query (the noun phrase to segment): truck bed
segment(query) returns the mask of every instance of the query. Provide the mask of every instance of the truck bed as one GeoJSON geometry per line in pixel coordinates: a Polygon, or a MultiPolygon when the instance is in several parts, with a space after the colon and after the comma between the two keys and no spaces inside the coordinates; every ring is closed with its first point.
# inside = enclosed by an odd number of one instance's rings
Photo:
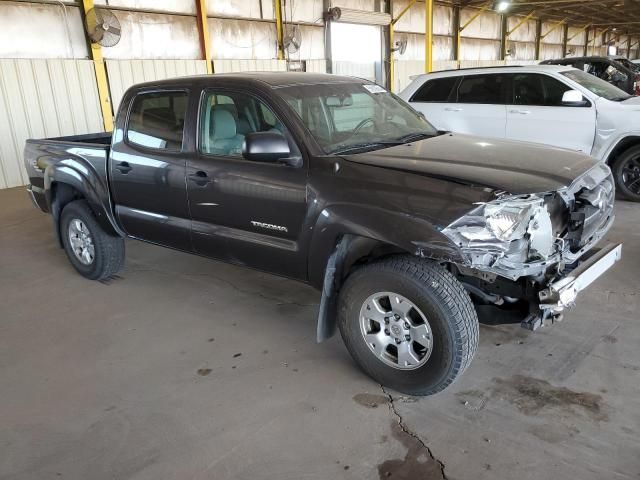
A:
{"type": "Polygon", "coordinates": [[[50,210],[45,197],[45,179],[48,167],[64,160],[75,165],[77,172],[92,170],[100,180],[101,185],[93,186],[104,192],[108,192],[107,177],[108,161],[112,136],[111,132],[101,132],[88,134],[40,139],[28,139],[25,146],[24,159],[25,165],[30,181],[28,188],[32,198],[39,208],[46,212],[50,210]]]}

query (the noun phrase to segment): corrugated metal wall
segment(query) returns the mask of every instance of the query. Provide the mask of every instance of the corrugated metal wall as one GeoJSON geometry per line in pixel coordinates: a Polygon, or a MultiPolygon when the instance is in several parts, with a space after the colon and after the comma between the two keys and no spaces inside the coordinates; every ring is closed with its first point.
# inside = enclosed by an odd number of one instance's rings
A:
{"type": "Polygon", "coordinates": [[[26,184],[28,180],[23,165],[23,151],[26,138],[39,138],[88,133],[102,130],[102,118],[98,99],[93,62],[88,60],[75,60],[45,59],[39,60],[17,59],[0,59],[0,188],[7,188],[26,184]]]}
{"type": "MultiPolygon", "coordinates": [[[[23,184],[26,180],[21,167],[24,138],[76,134],[102,130],[101,112],[98,105],[94,74],[84,34],[79,3],[48,1],[44,3],[2,0],[0,4],[0,60],[0,127],[0,188],[23,184]]],[[[122,26],[122,40],[114,48],[103,48],[113,106],[117,108],[125,89],[138,82],[206,72],[206,64],[201,58],[194,0],[95,0],[96,5],[112,7],[122,26]]],[[[274,0],[208,0],[207,9],[214,68],[215,72],[287,70],[287,61],[277,60],[274,0]]],[[[501,16],[489,10],[482,13],[462,32],[460,60],[454,61],[455,33],[453,8],[436,4],[434,11],[434,70],[501,65],[535,63],[535,20],[527,21],[509,36],[507,60],[502,60],[500,50],[501,16]]],[[[286,34],[297,25],[303,42],[298,52],[286,52],[289,60],[306,62],[307,72],[326,72],[324,11],[326,0],[287,0],[283,12],[286,34]]],[[[395,26],[396,38],[407,38],[407,49],[403,54],[395,53],[395,76],[393,90],[398,92],[407,85],[410,76],[424,72],[424,4],[418,3],[409,10],[395,26]]],[[[376,64],[335,54],[331,68],[336,73],[376,79],[376,64]]],[[[540,59],[562,56],[563,28],[557,28],[541,41],[540,59]]],[[[583,55],[588,33],[571,26],[568,30],[568,55],[583,55]]],[[[329,5],[375,12],[383,4],[382,0],[330,0],[329,5]]],[[[587,54],[607,54],[602,30],[589,29],[587,54]]],[[[608,39],[613,38],[621,53],[626,53],[629,38],[608,32],[608,39]]],[[[473,8],[461,8],[460,21],[462,25],[479,11],[473,8]]],[[[409,4],[410,0],[393,0],[394,17],[409,4]]],[[[508,29],[512,30],[522,19],[508,18],[508,29]]],[[[551,23],[543,23],[543,34],[555,26],[551,23]]],[[[640,47],[634,42],[631,57],[638,54],[640,47]]]]}
{"type": "Polygon", "coordinates": [[[116,112],[123,95],[128,88],[135,84],[150,81],[182,76],[202,74],[207,74],[206,62],[203,60],[107,60],[106,63],[109,85],[113,106],[113,111],[116,112]]]}

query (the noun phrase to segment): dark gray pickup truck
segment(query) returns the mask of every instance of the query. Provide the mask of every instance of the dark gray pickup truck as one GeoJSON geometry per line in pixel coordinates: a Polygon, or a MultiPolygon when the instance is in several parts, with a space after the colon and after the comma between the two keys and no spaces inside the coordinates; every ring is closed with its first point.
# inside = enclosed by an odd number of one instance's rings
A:
{"type": "Polygon", "coordinates": [[[613,223],[614,188],[609,167],[585,155],[533,145],[439,132],[401,100],[373,83],[353,78],[311,74],[277,73],[221,75],[172,79],[131,87],[120,104],[114,133],[27,141],[25,159],[31,182],[28,189],[37,207],[52,214],[55,234],[75,269],[89,279],[102,279],[118,272],[124,265],[126,236],[311,283],[322,292],[318,323],[318,340],[329,338],[337,325],[353,358],[374,380],[403,392],[420,395],[434,394],[451,384],[469,365],[478,346],[479,322],[520,323],[531,330],[560,318],[582,290],[620,259],[621,245],[594,248],[613,223]]]}

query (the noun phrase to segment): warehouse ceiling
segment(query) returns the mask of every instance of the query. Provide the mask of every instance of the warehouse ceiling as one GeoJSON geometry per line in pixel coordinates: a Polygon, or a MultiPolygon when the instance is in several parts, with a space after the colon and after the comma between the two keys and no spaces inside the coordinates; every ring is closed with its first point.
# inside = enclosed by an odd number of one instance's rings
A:
{"type": "Polygon", "coordinates": [[[640,1],[636,0],[537,0],[533,1],[519,0],[488,2],[484,0],[453,0],[449,3],[465,7],[481,7],[490,3],[492,8],[501,3],[509,4],[504,13],[511,15],[527,15],[533,11],[535,18],[552,21],[564,21],[573,26],[583,26],[590,25],[605,28],[615,28],[619,30],[635,34],[640,33],[640,1]]]}

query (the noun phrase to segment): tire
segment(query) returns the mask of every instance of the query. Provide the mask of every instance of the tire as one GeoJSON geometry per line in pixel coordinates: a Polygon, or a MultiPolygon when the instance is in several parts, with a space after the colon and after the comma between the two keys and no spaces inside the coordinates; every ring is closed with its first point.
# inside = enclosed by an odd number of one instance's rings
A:
{"type": "MultiPolygon", "coordinates": [[[[403,255],[390,257],[358,268],[348,276],[339,294],[338,323],[344,343],[355,361],[363,371],[382,385],[405,394],[425,396],[438,393],[450,385],[462,374],[472,361],[478,346],[479,326],[477,315],[471,299],[464,288],[452,274],[434,262],[409,256],[403,255]],[[393,341],[382,354],[374,353],[375,342],[367,343],[364,331],[370,327],[377,331],[376,322],[366,319],[372,303],[369,299],[381,294],[375,292],[392,292],[396,301],[403,298],[398,305],[414,304],[406,317],[412,317],[410,327],[414,328],[414,320],[424,316],[430,329],[431,345],[430,351],[406,336],[414,354],[418,348],[428,353],[414,366],[400,365],[400,348],[406,344],[395,338],[397,360],[393,359],[393,341]]],[[[385,339],[394,331],[385,331],[372,334],[385,339]]],[[[385,302],[383,297],[376,301],[381,305],[385,302]]]]}
{"type": "Polygon", "coordinates": [[[640,202],[640,146],[636,146],[625,151],[612,163],[612,170],[614,177],[616,186],[616,190],[619,196],[624,199],[629,201],[640,202]]]}
{"type": "Polygon", "coordinates": [[[125,248],[124,239],[120,237],[111,235],[105,231],[97,222],[94,214],[85,200],[76,200],[66,205],[61,213],[60,228],[64,249],[72,265],[83,276],[92,280],[102,280],[116,274],[124,266],[125,248]],[[85,241],[87,246],[78,248],[74,251],[73,241],[85,241]],[[79,232],[84,233],[85,240],[79,240],[79,232]],[[83,255],[77,254],[82,249],[83,255]]]}

